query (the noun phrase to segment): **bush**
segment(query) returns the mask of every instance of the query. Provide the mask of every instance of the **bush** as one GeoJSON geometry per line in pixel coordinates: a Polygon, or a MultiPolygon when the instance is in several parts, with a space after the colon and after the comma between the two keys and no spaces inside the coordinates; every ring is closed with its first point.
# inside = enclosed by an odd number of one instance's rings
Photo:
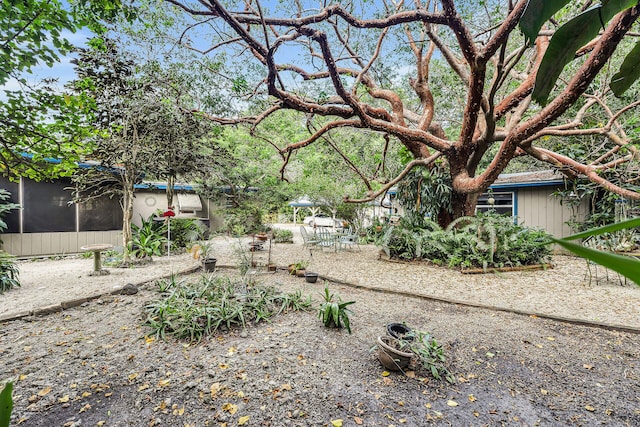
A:
{"type": "Polygon", "coordinates": [[[277,229],[272,229],[275,243],[293,243],[293,232],[289,230],[277,229]]]}
{"type": "Polygon", "coordinates": [[[428,260],[436,264],[462,268],[480,268],[531,265],[548,262],[551,252],[549,245],[550,237],[545,231],[529,229],[514,222],[513,218],[493,213],[481,213],[474,217],[462,217],[451,223],[446,229],[442,229],[438,224],[430,220],[424,220],[419,227],[402,220],[398,226],[388,228],[378,243],[390,257],[407,260],[428,260]]]}
{"type": "Polygon", "coordinates": [[[225,230],[230,234],[234,236],[240,236],[265,231],[262,222],[262,212],[259,208],[251,206],[243,206],[229,211],[225,214],[225,230]]]}
{"type": "Polygon", "coordinates": [[[15,258],[9,254],[4,251],[0,251],[0,295],[14,287],[20,287],[19,277],[19,270],[15,262],[15,258]]]}
{"type": "Polygon", "coordinates": [[[163,223],[154,221],[154,214],[147,219],[141,218],[142,222],[141,227],[132,223],[132,240],[130,250],[131,254],[137,258],[147,258],[151,259],[154,256],[162,255],[163,245],[167,240],[166,238],[167,230],[163,223]]]}
{"type": "Polygon", "coordinates": [[[197,219],[177,218],[175,219],[171,219],[171,231],[170,235],[172,248],[184,248],[188,247],[193,243],[197,241],[206,239],[208,232],[206,224],[197,219]]]}

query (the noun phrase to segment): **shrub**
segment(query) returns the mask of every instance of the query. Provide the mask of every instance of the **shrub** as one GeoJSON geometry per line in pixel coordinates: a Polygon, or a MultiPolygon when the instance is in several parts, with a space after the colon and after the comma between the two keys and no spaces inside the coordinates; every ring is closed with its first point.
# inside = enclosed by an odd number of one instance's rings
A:
{"type": "Polygon", "coordinates": [[[167,241],[166,237],[166,229],[163,223],[154,221],[153,215],[146,219],[142,218],[142,226],[132,225],[133,235],[130,250],[131,254],[138,258],[152,258],[153,255],[158,256],[162,254],[163,244],[167,241]]]}
{"type": "Polygon", "coordinates": [[[15,262],[15,258],[9,254],[4,251],[0,251],[0,294],[2,294],[6,291],[10,290],[11,288],[20,286],[19,277],[19,270],[15,262]]]}
{"type": "Polygon", "coordinates": [[[207,227],[205,223],[197,219],[177,218],[171,219],[171,231],[170,235],[172,248],[184,248],[188,247],[193,243],[197,241],[204,240],[207,236],[207,227]]]}
{"type": "Polygon", "coordinates": [[[279,229],[275,229],[274,227],[273,232],[273,234],[275,243],[292,243],[293,241],[293,232],[289,230],[279,229]]]}
{"type": "Polygon", "coordinates": [[[157,337],[165,339],[168,334],[178,339],[186,339],[192,341],[199,341],[205,336],[214,333],[222,327],[229,329],[237,327],[244,327],[251,322],[257,323],[289,310],[305,310],[311,307],[311,297],[304,298],[300,291],[293,293],[282,293],[272,287],[266,287],[259,284],[242,282],[241,280],[233,281],[228,278],[205,275],[195,282],[177,282],[174,276],[168,282],[158,282],[157,286],[162,294],[161,299],[150,304],[145,309],[145,318],[144,325],[151,327],[157,337]]]}
{"type": "Polygon", "coordinates": [[[452,222],[446,229],[442,229],[438,224],[430,220],[424,220],[419,227],[403,220],[398,226],[388,228],[378,243],[390,257],[407,260],[428,260],[436,264],[452,267],[465,268],[475,267],[482,268],[529,265],[548,262],[551,252],[549,246],[550,236],[543,231],[526,228],[514,222],[513,218],[493,213],[482,213],[474,217],[462,217],[452,222]]]}

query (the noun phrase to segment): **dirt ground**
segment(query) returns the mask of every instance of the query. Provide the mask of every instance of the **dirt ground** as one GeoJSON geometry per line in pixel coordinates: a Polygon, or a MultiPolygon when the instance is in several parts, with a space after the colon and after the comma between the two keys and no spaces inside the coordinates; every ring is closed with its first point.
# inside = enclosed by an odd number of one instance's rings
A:
{"type": "MultiPolygon", "coordinates": [[[[352,333],[324,328],[314,311],[291,313],[274,318],[271,322],[213,336],[197,344],[151,339],[149,329],[139,325],[144,306],[159,295],[148,285],[137,294],[108,296],[65,311],[41,317],[28,317],[0,325],[0,379],[14,379],[15,406],[12,425],[33,426],[143,426],[166,425],[189,426],[317,426],[334,425],[395,426],[442,425],[465,426],[640,426],[640,335],[581,326],[503,312],[455,305],[332,284],[330,288],[346,300],[353,300],[352,333]],[[372,348],[388,322],[403,322],[417,329],[428,331],[446,347],[449,365],[458,380],[452,385],[411,373],[386,375],[372,348]]],[[[259,278],[286,291],[300,289],[319,300],[322,283],[310,285],[281,271],[259,278]]]]}

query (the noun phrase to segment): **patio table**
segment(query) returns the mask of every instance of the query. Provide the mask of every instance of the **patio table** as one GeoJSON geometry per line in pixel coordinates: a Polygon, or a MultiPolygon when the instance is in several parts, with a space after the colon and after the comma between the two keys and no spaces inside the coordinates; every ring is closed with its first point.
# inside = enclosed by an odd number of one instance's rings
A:
{"type": "Polygon", "coordinates": [[[80,249],[86,252],[93,252],[94,260],[94,266],[93,270],[90,274],[90,276],[94,276],[105,275],[109,274],[109,270],[103,270],[101,264],[101,252],[113,249],[114,246],[111,244],[91,244],[80,247],[80,249]]]}

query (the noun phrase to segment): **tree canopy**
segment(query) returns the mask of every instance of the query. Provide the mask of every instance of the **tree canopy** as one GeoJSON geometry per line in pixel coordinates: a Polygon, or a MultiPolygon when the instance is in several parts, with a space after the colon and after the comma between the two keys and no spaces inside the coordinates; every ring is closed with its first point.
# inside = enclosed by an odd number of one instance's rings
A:
{"type": "MultiPolygon", "coordinates": [[[[222,64],[209,72],[228,79],[227,95],[241,105],[252,105],[247,115],[211,114],[211,118],[222,124],[248,123],[255,135],[267,118],[285,109],[296,111],[306,120],[310,136],[274,145],[286,165],[293,153],[345,129],[368,129],[403,145],[413,158],[397,176],[382,180],[364,173],[358,174],[368,190],[365,196],[352,199],[363,201],[377,197],[416,166],[445,168],[451,179],[451,212],[441,212],[443,223],[473,212],[477,198],[515,158],[526,155],[560,170],[570,177],[582,176],[624,197],[638,199],[640,195],[630,183],[608,181],[603,171],[639,161],[630,119],[639,106],[634,61],[638,54],[627,39],[635,35],[640,8],[635,1],[606,1],[594,7],[593,2],[495,1],[478,2],[454,1],[340,2],[324,3],[297,1],[273,3],[250,1],[238,5],[212,0],[198,1],[164,0],[182,10],[191,21],[183,27],[179,40],[183,47],[202,53],[212,63],[222,64]],[[548,139],[585,137],[598,138],[598,155],[580,158],[549,147],[548,139]]],[[[384,145],[380,151],[368,150],[366,156],[384,158],[384,145]]]]}

